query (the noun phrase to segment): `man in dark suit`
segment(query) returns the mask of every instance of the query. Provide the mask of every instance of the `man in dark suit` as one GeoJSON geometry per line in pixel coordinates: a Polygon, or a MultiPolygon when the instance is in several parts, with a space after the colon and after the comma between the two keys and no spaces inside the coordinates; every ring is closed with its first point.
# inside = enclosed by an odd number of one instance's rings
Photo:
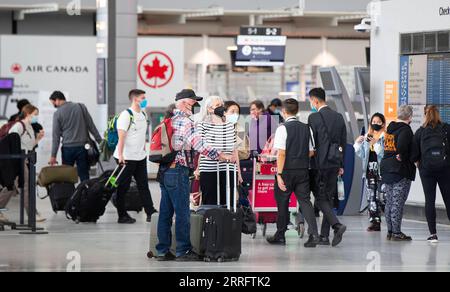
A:
{"type": "Polygon", "coordinates": [[[332,246],[336,246],[342,241],[342,237],[346,230],[346,226],[341,224],[334,213],[333,209],[337,204],[337,180],[339,175],[343,175],[344,171],[343,166],[343,159],[347,136],[345,121],[342,115],[328,107],[326,103],[326,96],[325,91],[321,88],[316,88],[311,90],[309,94],[311,106],[314,113],[309,116],[308,123],[312,130],[316,144],[316,152],[311,162],[313,181],[312,189],[316,197],[316,203],[323,214],[323,218],[319,245],[330,245],[329,236],[331,226],[334,231],[334,237],[332,242],[332,246]],[[337,155],[341,157],[336,159],[337,155]]]}

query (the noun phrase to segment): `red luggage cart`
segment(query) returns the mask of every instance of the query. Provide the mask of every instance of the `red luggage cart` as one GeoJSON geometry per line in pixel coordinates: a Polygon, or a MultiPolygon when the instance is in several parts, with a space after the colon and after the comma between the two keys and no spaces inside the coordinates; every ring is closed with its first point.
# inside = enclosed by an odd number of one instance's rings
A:
{"type": "MultiPolygon", "coordinates": [[[[272,224],[277,222],[277,206],[274,194],[275,178],[277,171],[276,162],[258,162],[255,158],[253,161],[253,180],[252,189],[249,193],[249,201],[255,213],[257,222],[262,226],[262,233],[265,238],[268,224],[272,224]]],[[[293,194],[290,201],[289,210],[291,212],[297,212],[298,208],[297,200],[293,194]]],[[[256,234],[254,234],[255,239],[256,234]]]]}

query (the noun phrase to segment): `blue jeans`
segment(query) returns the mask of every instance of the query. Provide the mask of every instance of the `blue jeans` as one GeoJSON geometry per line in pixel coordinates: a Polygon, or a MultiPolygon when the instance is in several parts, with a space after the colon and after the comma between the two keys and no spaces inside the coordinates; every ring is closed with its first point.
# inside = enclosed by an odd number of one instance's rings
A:
{"type": "Polygon", "coordinates": [[[87,156],[87,152],[84,147],[80,146],[81,147],[62,147],[62,163],[65,165],[73,166],[76,164],[77,169],[79,178],[80,178],[81,182],[89,180],[89,173],[90,167],[88,163],[87,156]]]}
{"type": "Polygon", "coordinates": [[[174,213],[176,216],[175,228],[176,236],[176,256],[178,257],[183,255],[192,249],[190,238],[190,203],[189,180],[189,170],[185,167],[176,165],[176,168],[168,169],[162,176],[160,180],[161,196],[158,226],[158,236],[159,242],[156,247],[158,255],[162,256],[169,252],[171,244],[172,234],[171,230],[174,213]]]}

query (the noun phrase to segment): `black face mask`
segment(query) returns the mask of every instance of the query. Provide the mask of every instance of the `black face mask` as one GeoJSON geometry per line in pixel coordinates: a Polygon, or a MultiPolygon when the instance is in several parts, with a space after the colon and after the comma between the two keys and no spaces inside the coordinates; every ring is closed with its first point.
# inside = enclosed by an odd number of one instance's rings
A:
{"type": "Polygon", "coordinates": [[[371,126],[374,131],[380,131],[382,128],[382,126],[378,124],[372,124],[371,126]]]}
{"type": "Polygon", "coordinates": [[[200,112],[200,107],[201,107],[199,103],[197,103],[193,105],[192,108],[192,113],[195,114],[199,112],[200,112]]]}
{"type": "Polygon", "coordinates": [[[225,115],[225,107],[221,106],[219,107],[218,107],[214,110],[214,114],[218,116],[219,117],[223,118],[225,115]]]}

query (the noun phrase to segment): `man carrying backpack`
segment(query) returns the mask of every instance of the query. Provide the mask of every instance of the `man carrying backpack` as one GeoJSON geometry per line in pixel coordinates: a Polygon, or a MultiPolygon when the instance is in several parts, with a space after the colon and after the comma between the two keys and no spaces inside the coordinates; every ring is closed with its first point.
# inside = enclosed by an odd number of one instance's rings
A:
{"type": "Polygon", "coordinates": [[[419,171],[425,196],[425,211],[430,233],[428,240],[431,243],[438,243],[436,223],[436,208],[435,204],[436,198],[436,187],[439,185],[446,208],[448,218],[450,219],[450,147],[449,143],[450,139],[450,126],[442,122],[438,108],[435,106],[431,105],[425,107],[425,121],[422,127],[416,133],[414,137],[412,160],[418,164],[419,171]]]}
{"type": "Polygon", "coordinates": [[[119,140],[113,156],[119,164],[124,165],[125,169],[120,177],[118,183],[117,198],[118,224],[132,224],[137,221],[127,213],[125,205],[125,196],[130,187],[132,177],[134,177],[147,215],[147,222],[151,222],[151,215],[157,211],[155,210],[148,184],[147,161],[147,152],[145,148],[146,144],[146,136],[148,127],[147,116],[145,112],[147,105],[147,101],[145,97],[145,92],[141,90],[135,89],[130,91],[129,96],[131,103],[130,108],[122,112],[117,120],[117,128],[119,140]]]}

